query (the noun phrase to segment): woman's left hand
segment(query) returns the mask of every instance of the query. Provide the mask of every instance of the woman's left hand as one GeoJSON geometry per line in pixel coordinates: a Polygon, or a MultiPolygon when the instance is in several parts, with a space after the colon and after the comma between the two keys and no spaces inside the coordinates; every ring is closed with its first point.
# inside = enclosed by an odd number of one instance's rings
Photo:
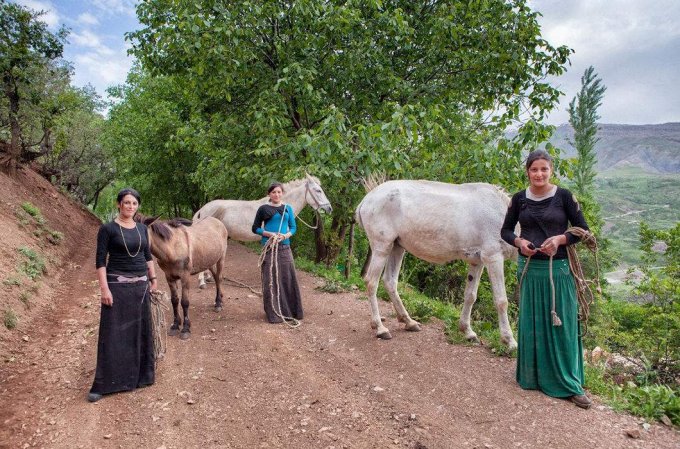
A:
{"type": "Polygon", "coordinates": [[[152,292],[157,290],[157,279],[152,279],[150,283],[150,288],[152,292]]]}
{"type": "Polygon", "coordinates": [[[554,256],[556,253],[560,245],[567,242],[563,242],[564,235],[560,235],[556,236],[550,237],[546,239],[538,250],[545,254],[549,256],[554,256]]]}

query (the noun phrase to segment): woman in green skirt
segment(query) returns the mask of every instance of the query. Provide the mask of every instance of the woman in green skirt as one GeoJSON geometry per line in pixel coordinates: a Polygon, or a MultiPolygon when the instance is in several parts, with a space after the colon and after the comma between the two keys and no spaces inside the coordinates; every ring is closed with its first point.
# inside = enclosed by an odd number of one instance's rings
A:
{"type": "Polygon", "coordinates": [[[552,397],[569,399],[579,407],[589,408],[593,403],[583,390],[584,374],[581,338],[579,333],[578,306],[575,282],[570,270],[566,246],[579,242],[578,237],[566,232],[570,225],[588,230],[581,208],[572,193],[551,183],[553,168],[551,156],[545,150],[535,150],[528,155],[526,166],[530,187],[515,194],[508,209],[500,236],[507,242],[517,247],[519,252],[518,275],[520,282],[520,303],[518,332],[517,381],[523,389],[537,389],[552,397]],[[521,235],[517,236],[514,231],[518,221],[521,228],[521,235]]]}

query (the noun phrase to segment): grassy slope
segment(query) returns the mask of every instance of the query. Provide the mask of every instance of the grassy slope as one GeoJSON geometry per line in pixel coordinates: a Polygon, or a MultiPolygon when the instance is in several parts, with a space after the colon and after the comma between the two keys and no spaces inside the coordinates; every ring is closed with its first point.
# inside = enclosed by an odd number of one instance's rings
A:
{"type": "Polygon", "coordinates": [[[668,229],[680,220],[680,174],[652,174],[633,167],[601,172],[597,177],[595,197],[602,208],[602,213],[606,223],[606,237],[611,240],[613,246],[621,255],[620,261],[626,266],[634,265],[639,262],[639,225],[642,220],[648,223],[654,228],[668,229]]]}

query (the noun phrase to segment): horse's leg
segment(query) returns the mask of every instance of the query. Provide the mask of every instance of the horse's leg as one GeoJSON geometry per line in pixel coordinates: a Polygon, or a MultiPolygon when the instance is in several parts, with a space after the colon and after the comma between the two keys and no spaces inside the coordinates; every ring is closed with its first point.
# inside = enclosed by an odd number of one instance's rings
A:
{"type": "Polygon", "coordinates": [[[420,324],[411,318],[404,306],[397,289],[398,283],[398,278],[402,262],[405,254],[405,249],[395,243],[389,256],[382,276],[384,284],[397,314],[398,321],[406,324],[405,329],[409,331],[421,331],[420,324]]]}
{"type": "Polygon", "coordinates": [[[188,274],[184,274],[180,280],[182,288],[182,296],[181,303],[183,311],[183,325],[180,336],[182,340],[188,339],[190,336],[190,327],[191,325],[189,315],[189,307],[190,303],[189,296],[190,280],[191,276],[188,274]]]}
{"type": "Polygon", "coordinates": [[[376,330],[376,337],[383,339],[392,339],[391,335],[388,329],[383,324],[380,315],[377,299],[377,290],[381,274],[391,250],[391,246],[383,250],[373,250],[370,262],[364,278],[366,282],[368,297],[371,309],[371,327],[376,330]]]}
{"type": "Polygon", "coordinates": [[[205,277],[205,273],[206,272],[202,271],[198,274],[199,288],[200,289],[205,289],[206,285],[205,277]]]}
{"type": "Polygon", "coordinates": [[[517,343],[513,336],[512,330],[509,322],[507,313],[508,305],[508,301],[505,287],[504,272],[504,260],[501,255],[497,255],[485,262],[490,279],[495,306],[498,314],[501,342],[507,346],[510,350],[517,349],[517,343]]]}
{"type": "Polygon", "coordinates": [[[470,325],[471,315],[472,308],[477,298],[477,293],[480,280],[484,267],[480,262],[479,264],[469,264],[469,266],[464,295],[464,303],[459,322],[459,330],[465,334],[465,338],[469,341],[480,343],[477,335],[472,329],[470,325]]]}
{"type": "Polygon", "coordinates": [[[216,288],[215,309],[216,312],[220,312],[223,307],[223,299],[221,281],[221,273],[223,268],[224,260],[223,256],[210,270],[215,281],[216,288]]]}
{"type": "Polygon", "coordinates": [[[177,280],[168,280],[168,284],[171,294],[171,300],[173,309],[174,319],[172,324],[168,331],[168,335],[173,336],[179,334],[179,328],[180,320],[178,308],[179,302],[178,289],[177,280]]]}

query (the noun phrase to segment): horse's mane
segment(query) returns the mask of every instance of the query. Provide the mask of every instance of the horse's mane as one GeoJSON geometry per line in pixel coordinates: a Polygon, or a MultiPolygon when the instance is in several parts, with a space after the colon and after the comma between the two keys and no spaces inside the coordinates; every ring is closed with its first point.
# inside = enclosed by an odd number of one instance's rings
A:
{"type": "MultiPolygon", "coordinates": [[[[291,190],[299,187],[307,182],[307,177],[302,178],[293,180],[286,182],[282,184],[284,195],[291,190]]],[[[307,175],[315,182],[320,185],[320,180],[316,177],[311,175],[307,175]]],[[[267,195],[260,200],[268,200],[267,195]]]]}
{"type": "Polygon", "coordinates": [[[161,240],[166,241],[172,237],[172,230],[169,228],[179,228],[182,226],[191,226],[192,220],[187,219],[180,217],[176,217],[165,221],[158,220],[158,217],[146,217],[138,213],[135,219],[140,222],[146,224],[153,233],[158,236],[161,240]]]}
{"type": "Polygon", "coordinates": [[[385,172],[379,171],[380,172],[375,172],[365,177],[361,177],[361,182],[366,192],[367,193],[371,191],[381,184],[387,181],[387,176],[385,172]]]}

